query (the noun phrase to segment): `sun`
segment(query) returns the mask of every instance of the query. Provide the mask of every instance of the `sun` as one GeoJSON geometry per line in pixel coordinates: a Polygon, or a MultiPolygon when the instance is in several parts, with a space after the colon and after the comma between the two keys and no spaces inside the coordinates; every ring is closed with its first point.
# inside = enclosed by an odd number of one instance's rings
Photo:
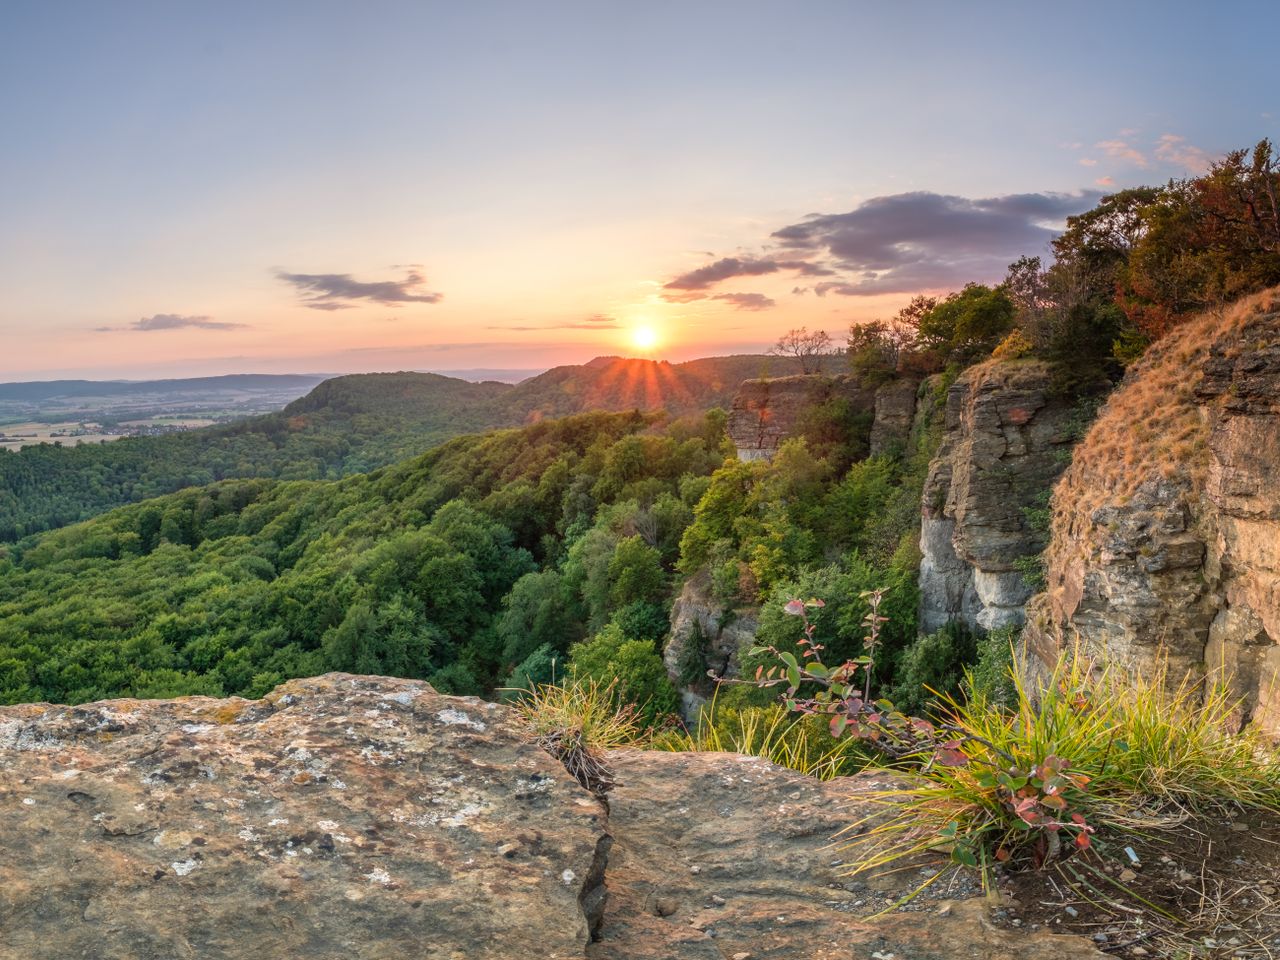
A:
{"type": "Polygon", "coordinates": [[[630,336],[632,345],[642,352],[649,352],[653,350],[659,345],[660,339],[658,332],[652,325],[640,324],[631,329],[630,336]]]}

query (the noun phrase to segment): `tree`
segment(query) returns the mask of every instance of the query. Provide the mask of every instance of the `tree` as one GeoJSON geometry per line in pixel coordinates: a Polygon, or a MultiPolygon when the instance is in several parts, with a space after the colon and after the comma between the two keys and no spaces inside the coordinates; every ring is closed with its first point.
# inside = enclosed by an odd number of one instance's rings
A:
{"type": "Polygon", "coordinates": [[[772,351],[777,355],[795,357],[800,363],[803,374],[821,373],[824,361],[830,350],[831,338],[823,329],[809,333],[805,327],[797,329],[792,329],[779,338],[772,351]]]}
{"type": "Polygon", "coordinates": [[[922,344],[937,348],[946,360],[970,363],[987,355],[1013,327],[1016,310],[1014,303],[1003,286],[994,288],[970,282],[959,292],[951,294],[920,317],[919,338],[922,344]]]}

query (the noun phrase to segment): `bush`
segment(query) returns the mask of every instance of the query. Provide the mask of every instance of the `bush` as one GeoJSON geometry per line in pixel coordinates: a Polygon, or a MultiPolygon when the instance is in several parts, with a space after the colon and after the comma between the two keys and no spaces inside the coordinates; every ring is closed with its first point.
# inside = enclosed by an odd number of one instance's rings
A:
{"type": "Polygon", "coordinates": [[[959,692],[965,676],[966,668],[974,664],[977,657],[978,641],[973,631],[960,621],[953,621],[931,634],[920,637],[904,649],[899,657],[889,698],[900,710],[919,712],[936,699],[936,695],[952,695],[959,692]]]}
{"type": "Polygon", "coordinates": [[[570,652],[569,669],[575,681],[594,681],[599,684],[615,684],[613,691],[620,705],[634,705],[638,721],[650,727],[659,725],[678,709],[679,696],[667,676],[665,667],[652,642],[628,638],[616,624],[610,624],[592,639],[574,646],[570,652]]]}

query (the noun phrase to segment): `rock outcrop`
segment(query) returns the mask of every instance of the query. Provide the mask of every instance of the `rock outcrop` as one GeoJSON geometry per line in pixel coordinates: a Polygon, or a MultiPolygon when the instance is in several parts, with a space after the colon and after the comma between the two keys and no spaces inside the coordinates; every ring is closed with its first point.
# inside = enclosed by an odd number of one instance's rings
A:
{"type": "Polygon", "coordinates": [[[865,793],[889,785],[869,775],[822,783],[749,756],[726,754],[619,751],[610,756],[619,785],[610,795],[610,830],[615,837],[607,872],[608,904],[599,939],[587,952],[595,960],[840,960],[893,957],[938,960],[1068,960],[1104,957],[1083,939],[1022,930],[1001,931],[988,924],[976,876],[959,874],[920,895],[905,911],[872,918],[921,882],[917,871],[851,881],[841,873],[849,853],[832,847],[832,837],[868,808],[865,793]]]}
{"type": "Polygon", "coordinates": [[[1065,465],[1073,411],[1070,403],[1051,394],[1049,367],[1038,360],[990,361],[965,371],[947,391],[944,439],[930,467],[922,496],[920,628],[928,633],[955,619],[986,630],[1023,622],[1025,604],[1032,593],[1015,561],[1037,554],[1045,545],[1028,523],[1024,510],[1035,505],[1037,496],[1046,493],[1065,465]]]}
{"type": "Polygon", "coordinates": [[[874,402],[874,416],[869,439],[869,452],[871,456],[898,455],[905,449],[912,431],[920,382],[912,378],[902,377],[887,382],[877,389],[874,402]]]}
{"type": "Polygon", "coordinates": [[[856,409],[867,412],[868,439],[875,403],[875,391],[861,386],[856,379],[845,376],[832,377],[811,374],[744,381],[734,398],[726,429],[737,450],[739,459],[744,461],[770,459],[785,440],[800,433],[807,411],[837,397],[846,398],[856,409]]]}
{"type": "Polygon", "coordinates": [[[1033,601],[1026,641],[1034,662],[1051,663],[1061,648],[1079,642],[1088,650],[1131,670],[1152,672],[1166,665],[1172,680],[1209,670],[1229,676],[1244,704],[1244,717],[1280,740],[1280,461],[1280,291],[1273,290],[1183,325],[1150,350],[1108,402],[1055,491],[1050,545],[1047,554],[1047,591],[1033,601]]]}
{"type": "Polygon", "coordinates": [[[586,957],[614,960],[834,960],[853,956],[1058,960],[1100,956],[1085,940],[988,926],[973,879],[935,884],[904,912],[867,919],[920,882],[901,873],[847,883],[830,837],[868,807],[862,795],[881,784],[866,776],[824,784],[742,755],[619,751],[609,757],[617,782],[606,807],[524,737],[507,707],[439,695],[422,682],[334,674],[285,684],[263,700],[112,701],[75,707],[0,707],[0,960],[241,960],[269,958],[475,960],[586,957]]]}
{"type": "Polygon", "coordinates": [[[537,957],[582,957],[603,898],[602,872],[608,841],[603,810],[555,761],[517,734],[506,709],[476,700],[443,697],[422,682],[330,675],[286,684],[263,700],[110,701],[76,707],[27,706],[0,708],[0,957],[4,960],[159,960],[163,958],[422,958],[454,960],[530,955],[513,949],[513,938],[535,945],[537,957]]]}
{"type": "Polygon", "coordinates": [[[672,607],[670,618],[671,630],[662,654],[669,678],[682,690],[682,714],[690,721],[696,720],[711,688],[704,675],[709,670],[719,677],[738,677],[738,652],[751,644],[758,628],[757,611],[754,607],[730,608],[712,596],[710,575],[705,570],[686,581],[672,607]],[[694,671],[685,668],[690,662],[695,665],[694,671]],[[697,677],[687,675],[696,671],[697,677]]]}

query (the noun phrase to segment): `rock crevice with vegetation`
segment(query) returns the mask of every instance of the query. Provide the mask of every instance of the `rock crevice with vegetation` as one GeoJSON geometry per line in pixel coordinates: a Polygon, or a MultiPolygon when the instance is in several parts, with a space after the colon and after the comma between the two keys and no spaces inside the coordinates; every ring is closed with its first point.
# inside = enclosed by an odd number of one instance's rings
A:
{"type": "MultiPolygon", "coordinates": [[[[860,920],[900,894],[903,881],[885,878],[845,885],[829,843],[876,777],[820,782],[750,756],[623,751],[608,755],[616,781],[607,808],[543,751],[510,708],[469,698],[444,697],[419,681],[333,674],[283,685],[261,700],[190,698],[166,701],[115,700],[68,708],[37,704],[0,709],[3,779],[0,836],[0,958],[164,957],[426,958],[608,957],[614,960],[697,960],[748,955],[755,960],[886,955],[950,958],[1097,957],[1086,940],[994,930],[985,924],[980,902],[928,901],[929,924],[916,913],[891,914],[872,926],[860,920]]],[[[950,894],[962,901],[976,892],[971,882],[950,894]]]]}

